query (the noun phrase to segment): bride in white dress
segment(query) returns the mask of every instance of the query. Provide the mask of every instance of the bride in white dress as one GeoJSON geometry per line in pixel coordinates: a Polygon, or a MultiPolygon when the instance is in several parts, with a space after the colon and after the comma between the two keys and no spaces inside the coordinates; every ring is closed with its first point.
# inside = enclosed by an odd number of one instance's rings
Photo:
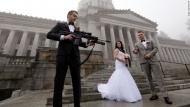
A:
{"type": "Polygon", "coordinates": [[[129,55],[124,53],[124,51],[123,46],[121,41],[117,41],[115,50],[114,57],[116,59],[115,64],[115,70],[109,79],[107,84],[98,84],[98,90],[101,94],[102,98],[107,98],[105,99],[113,100],[129,102],[136,102],[142,99],[142,97],[135,82],[133,78],[128,70],[125,65],[127,63],[125,59],[123,58],[128,57],[129,57],[129,55]]]}

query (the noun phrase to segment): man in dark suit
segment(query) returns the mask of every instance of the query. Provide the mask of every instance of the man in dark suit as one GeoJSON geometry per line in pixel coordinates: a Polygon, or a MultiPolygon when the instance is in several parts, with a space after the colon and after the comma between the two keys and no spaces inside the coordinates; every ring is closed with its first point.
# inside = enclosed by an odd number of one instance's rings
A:
{"type": "Polygon", "coordinates": [[[147,79],[148,84],[152,95],[152,97],[150,97],[150,100],[157,100],[158,98],[154,84],[153,84],[151,72],[153,72],[156,80],[161,92],[162,92],[164,98],[166,103],[168,104],[172,104],[172,101],[169,99],[166,87],[163,80],[160,67],[158,60],[156,56],[156,54],[158,51],[158,49],[155,43],[151,40],[145,40],[145,35],[143,31],[139,31],[138,34],[138,38],[141,40],[135,44],[135,48],[133,49],[133,53],[139,55],[139,60],[141,64],[142,70],[144,73],[147,79]]]}
{"type": "MultiPolygon", "coordinates": [[[[74,107],[80,107],[81,89],[81,85],[80,68],[79,64],[81,63],[80,60],[80,54],[78,46],[74,45],[73,44],[73,38],[76,36],[72,34],[64,35],[60,34],[60,31],[70,32],[74,32],[74,30],[77,30],[75,26],[74,27],[74,22],[75,22],[78,16],[78,12],[73,10],[72,10],[68,12],[67,17],[67,22],[62,23],[58,22],[56,26],[52,28],[50,32],[49,31],[46,38],[54,40],[59,41],[59,42],[56,60],[56,73],[54,83],[54,88],[53,103],[53,107],[62,107],[62,92],[64,88],[64,84],[66,73],[69,65],[72,79],[73,90],[74,100],[74,107]]],[[[89,46],[94,45],[93,43],[87,44],[86,42],[82,42],[82,39],[79,45],[80,46],[85,48],[89,46]]]]}

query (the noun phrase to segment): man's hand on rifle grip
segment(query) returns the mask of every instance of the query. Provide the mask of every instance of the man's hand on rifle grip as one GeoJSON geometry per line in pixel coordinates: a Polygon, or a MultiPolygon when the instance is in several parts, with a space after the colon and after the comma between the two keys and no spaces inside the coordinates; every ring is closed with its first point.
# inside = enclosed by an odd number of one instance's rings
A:
{"type": "Polygon", "coordinates": [[[75,37],[76,36],[72,34],[69,34],[65,36],[64,39],[67,40],[72,40],[74,36],[75,37]]]}

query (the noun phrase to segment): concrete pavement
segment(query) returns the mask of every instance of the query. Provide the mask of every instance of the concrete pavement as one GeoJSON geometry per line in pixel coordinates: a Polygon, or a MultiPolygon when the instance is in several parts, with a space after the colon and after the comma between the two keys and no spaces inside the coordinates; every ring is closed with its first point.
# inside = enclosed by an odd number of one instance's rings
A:
{"type": "MultiPolygon", "coordinates": [[[[102,100],[86,102],[82,102],[81,105],[83,107],[190,107],[190,89],[185,89],[183,90],[169,91],[169,96],[173,103],[172,105],[169,105],[165,103],[163,97],[158,92],[159,100],[154,101],[150,101],[149,98],[152,95],[148,94],[142,95],[143,99],[144,100],[135,103],[131,103],[112,101],[106,100],[102,100]],[[184,106],[185,105],[187,106],[184,106]]],[[[48,97],[52,97],[52,95],[53,93],[49,91],[43,91],[41,92],[34,92],[30,94],[25,95],[17,98],[5,100],[0,102],[0,107],[53,107],[51,106],[46,106],[46,102],[48,97]]],[[[64,104],[63,107],[74,107],[73,104],[64,104]]]]}

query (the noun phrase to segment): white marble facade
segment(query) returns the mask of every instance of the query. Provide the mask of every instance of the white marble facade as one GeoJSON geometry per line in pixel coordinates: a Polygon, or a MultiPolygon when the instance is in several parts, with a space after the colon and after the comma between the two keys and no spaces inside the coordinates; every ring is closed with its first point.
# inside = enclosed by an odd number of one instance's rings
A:
{"type": "Polygon", "coordinates": [[[13,14],[8,13],[0,12],[0,50],[3,51],[3,54],[11,55],[16,56],[35,56],[36,54],[36,49],[40,46],[52,47],[56,47],[57,42],[46,39],[46,33],[58,22],[54,20],[42,19],[43,18],[30,17],[21,15],[13,14]]]}
{"type": "MultiPolygon", "coordinates": [[[[115,48],[115,42],[120,39],[124,44],[125,49],[127,53],[131,54],[133,60],[136,60],[136,56],[130,53],[133,48],[134,44],[138,41],[137,32],[140,30],[144,31],[146,35],[146,39],[151,39],[157,44],[159,52],[158,51],[157,57],[162,61],[172,62],[179,63],[190,64],[190,45],[184,44],[186,43],[182,41],[162,38],[157,37],[157,24],[154,22],[130,10],[119,10],[115,9],[112,3],[112,0],[81,0],[78,7],[79,17],[78,21],[76,23],[77,26],[80,26],[80,29],[87,32],[92,32],[93,36],[96,36],[103,40],[108,40],[112,42],[105,45],[106,46],[98,45],[95,46],[95,50],[103,51],[104,55],[104,59],[113,60],[113,52],[115,48]]],[[[35,17],[31,17],[20,15],[8,13],[0,12],[0,48],[3,52],[3,54],[11,55],[16,56],[36,56],[36,49],[41,46],[48,47],[58,47],[58,42],[46,39],[46,34],[58,21],[55,20],[45,19],[35,17]]]]}

